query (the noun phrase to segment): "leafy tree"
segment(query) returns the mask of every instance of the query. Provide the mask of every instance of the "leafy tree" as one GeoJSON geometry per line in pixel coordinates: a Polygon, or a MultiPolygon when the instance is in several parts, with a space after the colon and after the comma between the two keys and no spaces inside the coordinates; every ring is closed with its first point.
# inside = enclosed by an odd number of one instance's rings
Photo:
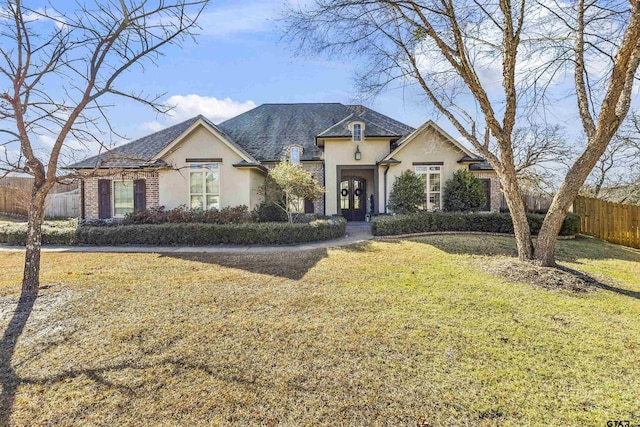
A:
{"type": "Polygon", "coordinates": [[[484,192],[482,181],[465,169],[460,169],[454,173],[453,177],[445,183],[443,206],[445,211],[477,211],[485,205],[486,201],[486,196],[484,192]]]}
{"type": "Polygon", "coordinates": [[[388,208],[394,212],[400,214],[415,213],[426,203],[425,184],[424,178],[415,174],[412,170],[407,170],[395,179],[389,199],[388,204],[388,208]]]}
{"type": "Polygon", "coordinates": [[[296,164],[292,164],[284,159],[269,171],[269,176],[279,188],[282,195],[283,203],[278,204],[286,213],[290,223],[293,223],[294,214],[304,211],[304,199],[315,199],[323,194],[324,190],[312,176],[306,171],[296,164]]]}

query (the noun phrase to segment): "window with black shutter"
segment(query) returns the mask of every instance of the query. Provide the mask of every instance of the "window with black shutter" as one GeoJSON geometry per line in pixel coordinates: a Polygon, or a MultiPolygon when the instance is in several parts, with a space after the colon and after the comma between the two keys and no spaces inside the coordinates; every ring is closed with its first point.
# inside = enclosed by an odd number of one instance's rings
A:
{"type": "Polygon", "coordinates": [[[309,214],[313,214],[314,212],[314,204],[313,200],[307,199],[305,199],[304,204],[304,213],[309,214]]]}
{"type": "Polygon", "coordinates": [[[98,211],[100,219],[106,219],[111,218],[111,180],[98,180],[98,211]]]}
{"type": "Polygon", "coordinates": [[[139,179],[134,181],[134,211],[137,212],[142,211],[146,209],[146,181],[143,179],[139,179]]]}

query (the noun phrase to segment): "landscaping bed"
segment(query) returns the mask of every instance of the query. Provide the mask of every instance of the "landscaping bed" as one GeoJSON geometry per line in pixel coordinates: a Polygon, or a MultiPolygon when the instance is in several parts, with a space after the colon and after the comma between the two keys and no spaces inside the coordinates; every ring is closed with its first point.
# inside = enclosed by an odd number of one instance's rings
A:
{"type": "MultiPolygon", "coordinates": [[[[126,225],[114,224],[110,226],[79,224],[74,221],[43,224],[43,244],[125,245],[180,245],[191,246],[224,244],[241,245],[251,245],[256,244],[267,245],[293,244],[334,239],[342,237],[345,233],[346,221],[339,217],[313,220],[308,223],[252,223],[236,224],[190,223],[132,224],[126,225]]],[[[25,245],[27,224],[11,224],[9,225],[0,225],[0,243],[15,245],[25,245]]]]}
{"type": "MultiPolygon", "coordinates": [[[[416,214],[398,215],[388,215],[375,217],[372,223],[372,235],[377,236],[400,235],[406,234],[435,232],[478,232],[508,234],[513,234],[513,223],[509,213],[457,213],[435,212],[421,212],[416,214]]],[[[579,217],[574,214],[567,214],[559,234],[563,236],[572,236],[577,234],[579,230],[579,217]]],[[[544,215],[536,214],[528,214],[527,216],[532,235],[538,234],[544,220],[544,215]]]]}

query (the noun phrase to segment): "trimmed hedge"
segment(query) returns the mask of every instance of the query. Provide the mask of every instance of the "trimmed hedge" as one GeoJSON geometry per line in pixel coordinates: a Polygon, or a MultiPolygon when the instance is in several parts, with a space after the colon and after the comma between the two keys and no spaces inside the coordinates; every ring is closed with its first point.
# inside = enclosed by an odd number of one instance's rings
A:
{"type": "MultiPolygon", "coordinates": [[[[513,234],[513,226],[510,214],[506,213],[456,213],[434,212],[422,212],[417,214],[385,216],[375,217],[372,223],[372,232],[374,236],[396,235],[429,232],[455,231],[499,233],[513,234]]],[[[579,232],[579,216],[569,212],[565,219],[559,234],[563,236],[574,235],[579,232]]],[[[538,234],[544,219],[544,215],[534,214],[528,214],[527,217],[532,234],[538,234]]]]}
{"type": "Polygon", "coordinates": [[[172,223],[204,223],[227,224],[239,224],[252,222],[252,216],[248,209],[245,205],[206,210],[198,209],[190,209],[185,204],[178,207],[167,211],[164,206],[154,208],[150,208],[137,212],[126,214],[122,222],[127,225],[132,224],[149,224],[172,223]]]}
{"type": "MultiPolygon", "coordinates": [[[[70,221],[52,222],[54,223],[45,222],[42,227],[42,244],[51,244],[68,245],[76,243],[76,235],[77,221],[70,221]]],[[[18,224],[12,224],[0,225],[0,243],[23,246],[26,245],[27,225],[23,223],[18,224]]]]}
{"type": "Polygon", "coordinates": [[[173,224],[169,223],[161,224],[153,224],[131,225],[108,227],[80,226],[77,231],[77,240],[78,244],[103,245],[183,245],[187,246],[229,244],[243,245],[254,244],[272,245],[277,244],[292,244],[333,239],[341,237],[345,234],[346,221],[342,218],[332,217],[332,218],[313,221],[307,224],[267,223],[233,224],[215,224],[193,223],[173,224]]]}
{"type": "MultiPolygon", "coordinates": [[[[254,244],[274,245],[279,244],[292,244],[334,239],[344,236],[346,221],[339,216],[305,223],[296,224],[280,223],[218,224],[201,223],[113,225],[107,227],[103,226],[81,225],[76,227],[75,223],[62,226],[43,225],[43,244],[133,245],[183,245],[187,246],[229,244],[245,245],[254,244]]],[[[25,246],[26,241],[26,224],[0,226],[0,243],[25,246]]]]}

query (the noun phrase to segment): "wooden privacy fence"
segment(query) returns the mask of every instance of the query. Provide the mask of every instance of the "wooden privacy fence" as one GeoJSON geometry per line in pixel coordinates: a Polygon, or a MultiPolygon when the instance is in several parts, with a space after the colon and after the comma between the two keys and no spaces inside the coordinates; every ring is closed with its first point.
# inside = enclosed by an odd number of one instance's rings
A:
{"type": "Polygon", "coordinates": [[[80,189],[75,189],[75,190],[63,193],[54,193],[47,196],[45,208],[45,216],[52,218],[76,218],[80,216],[80,189]]]}
{"type": "MultiPolygon", "coordinates": [[[[80,189],[73,190],[62,193],[52,193],[47,196],[45,207],[45,217],[50,218],[75,218],[80,216],[80,189]]],[[[28,211],[30,191],[21,188],[7,187],[0,186],[0,213],[23,216],[27,215],[28,211]]]]}
{"type": "Polygon", "coordinates": [[[635,248],[640,248],[640,206],[615,203],[588,197],[578,196],[574,202],[574,212],[580,216],[580,233],[596,237],[614,243],[635,248]]]}
{"type": "Polygon", "coordinates": [[[14,215],[26,216],[28,211],[29,199],[29,191],[19,188],[0,186],[0,213],[4,213],[14,215]]]}
{"type": "MultiPolygon", "coordinates": [[[[526,194],[522,196],[523,201],[525,204],[527,211],[531,212],[544,211],[548,210],[550,206],[553,199],[551,196],[543,195],[530,194],[526,194]]],[[[501,196],[501,210],[508,210],[508,207],[504,193],[501,196]]]]}

